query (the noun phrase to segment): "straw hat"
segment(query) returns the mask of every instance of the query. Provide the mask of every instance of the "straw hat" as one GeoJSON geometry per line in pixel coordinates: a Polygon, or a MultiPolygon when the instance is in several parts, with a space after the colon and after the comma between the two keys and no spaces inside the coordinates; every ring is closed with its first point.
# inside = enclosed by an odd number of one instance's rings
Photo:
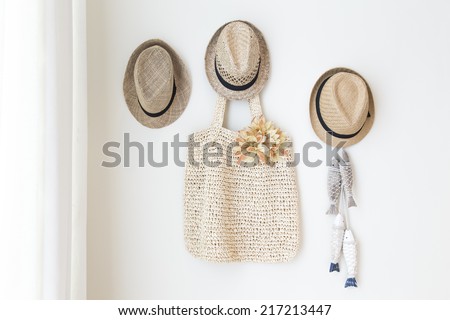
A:
{"type": "Polygon", "coordinates": [[[235,99],[239,100],[252,98],[260,92],[268,78],[270,61],[266,43],[260,31],[254,26],[248,22],[242,21],[233,21],[224,25],[216,31],[208,45],[205,57],[205,66],[208,79],[215,91],[228,99],[235,99]]]}
{"type": "Polygon", "coordinates": [[[344,68],[336,68],[328,71],[323,74],[316,83],[311,93],[310,106],[310,116],[313,129],[319,138],[326,143],[336,146],[343,141],[345,147],[352,145],[360,141],[369,131],[372,127],[375,115],[373,98],[369,87],[367,83],[359,74],[352,70],[344,68]]]}
{"type": "Polygon", "coordinates": [[[187,69],[180,58],[171,47],[161,40],[153,39],[142,43],[132,54],[129,60],[125,73],[123,85],[124,97],[130,111],[136,119],[138,121],[145,126],[152,128],[159,128],[164,127],[174,122],[183,112],[187,105],[191,91],[191,83],[187,69]]]}

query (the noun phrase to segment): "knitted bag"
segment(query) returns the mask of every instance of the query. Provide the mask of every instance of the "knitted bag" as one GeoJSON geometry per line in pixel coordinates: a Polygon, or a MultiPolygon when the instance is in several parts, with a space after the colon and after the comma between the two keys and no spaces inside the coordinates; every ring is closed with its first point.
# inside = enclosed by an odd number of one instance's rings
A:
{"type": "MultiPolygon", "coordinates": [[[[272,166],[260,163],[256,166],[248,167],[237,164],[237,156],[227,151],[237,138],[238,133],[222,127],[227,98],[218,96],[214,121],[210,127],[191,136],[190,144],[196,144],[196,148],[190,148],[185,175],[185,217],[184,221],[185,241],[187,249],[193,256],[211,261],[222,262],[241,261],[264,262],[283,262],[292,259],[298,251],[299,239],[298,194],[294,167],[286,164],[293,161],[293,152],[282,158],[272,166]],[[204,145],[211,146],[207,152],[222,154],[210,161],[215,165],[205,165],[204,145]]],[[[258,96],[249,100],[252,117],[260,117],[262,113],[258,96]]]]}

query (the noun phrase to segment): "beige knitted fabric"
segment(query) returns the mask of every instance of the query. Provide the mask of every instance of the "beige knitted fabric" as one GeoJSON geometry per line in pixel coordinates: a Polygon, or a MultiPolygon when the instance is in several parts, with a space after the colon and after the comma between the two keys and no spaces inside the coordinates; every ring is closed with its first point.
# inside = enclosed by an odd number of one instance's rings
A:
{"type": "MultiPolygon", "coordinates": [[[[186,164],[185,183],[185,240],[188,251],[196,257],[217,262],[247,261],[258,262],[283,262],[292,259],[298,251],[299,239],[298,194],[294,168],[286,163],[293,160],[292,152],[285,158],[276,163],[273,167],[262,164],[252,167],[238,166],[236,157],[231,153],[230,158],[226,159],[226,148],[235,141],[238,133],[222,127],[226,101],[225,97],[219,96],[218,98],[215,118],[211,127],[205,130],[195,133],[191,142],[199,142],[200,146],[195,148],[186,164]],[[223,156],[208,160],[213,161],[221,160],[221,165],[213,167],[204,165],[202,147],[212,141],[219,143],[224,151],[223,156]],[[200,164],[197,166],[193,165],[193,159],[200,164]],[[227,166],[227,160],[232,164],[227,166]]],[[[256,117],[262,115],[258,96],[249,100],[252,116],[256,117]]],[[[208,150],[213,153],[218,150],[208,150]]]]}

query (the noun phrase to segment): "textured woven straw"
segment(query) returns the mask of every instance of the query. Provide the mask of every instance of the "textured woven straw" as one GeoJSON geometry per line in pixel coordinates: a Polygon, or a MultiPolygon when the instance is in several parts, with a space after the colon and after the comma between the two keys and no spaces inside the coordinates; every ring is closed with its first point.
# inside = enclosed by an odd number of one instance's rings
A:
{"type": "Polygon", "coordinates": [[[142,44],[134,51],[129,60],[125,73],[123,87],[125,99],[129,109],[138,122],[146,126],[152,128],[160,128],[168,125],[174,122],[183,112],[189,100],[191,89],[191,84],[187,69],[180,58],[171,47],[164,42],[156,39],[147,41],[142,44]]]}
{"type": "MultiPolygon", "coordinates": [[[[193,256],[211,261],[222,262],[242,261],[263,262],[281,262],[291,260],[298,252],[299,240],[298,194],[294,168],[286,163],[293,160],[293,154],[279,161],[272,167],[264,164],[248,167],[238,165],[236,156],[232,154],[226,157],[226,148],[235,141],[238,133],[222,127],[226,102],[226,98],[218,96],[215,118],[211,127],[194,134],[191,143],[200,143],[187,160],[185,178],[185,242],[188,250],[193,256]],[[204,165],[202,147],[209,142],[217,142],[223,149],[224,155],[209,161],[222,161],[219,166],[213,167],[204,165]],[[200,165],[194,166],[195,161],[200,165]]],[[[262,114],[258,95],[249,101],[253,118],[262,114]]],[[[208,150],[213,153],[218,150],[208,150]]]]}
{"type": "Polygon", "coordinates": [[[312,126],[319,138],[326,143],[330,143],[334,146],[338,145],[340,142],[344,142],[345,147],[352,145],[358,142],[368,133],[372,126],[375,116],[374,103],[370,88],[365,80],[357,72],[344,68],[335,68],[324,73],[316,83],[311,93],[310,106],[310,114],[312,126]]]}
{"type": "Polygon", "coordinates": [[[254,26],[248,22],[242,21],[233,21],[226,24],[216,31],[207,48],[205,59],[205,67],[208,79],[215,91],[229,99],[247,99],[255,96],[261,91],[268,78],[270,61],[266,43],[260,31],[254,26]]]}

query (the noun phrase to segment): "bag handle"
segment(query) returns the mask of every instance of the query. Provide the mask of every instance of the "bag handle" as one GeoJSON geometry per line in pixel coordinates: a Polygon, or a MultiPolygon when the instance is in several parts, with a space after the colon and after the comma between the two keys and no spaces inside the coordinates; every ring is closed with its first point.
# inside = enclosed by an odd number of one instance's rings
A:
{"type": "MultiPolygon", "coordinates": [[[[218,95],[216,103],[215,115],[211,127],[215,128],[219,128],[223,127],[224,116],[227,102],[226,98],[220,95],[218,95]]],[[[260,101],[259,95],[257,95],[252,98],[248,99],[249,104],[252,117],[252,121],[256,117],[263,115],[261,106],[260,101]]]]}

